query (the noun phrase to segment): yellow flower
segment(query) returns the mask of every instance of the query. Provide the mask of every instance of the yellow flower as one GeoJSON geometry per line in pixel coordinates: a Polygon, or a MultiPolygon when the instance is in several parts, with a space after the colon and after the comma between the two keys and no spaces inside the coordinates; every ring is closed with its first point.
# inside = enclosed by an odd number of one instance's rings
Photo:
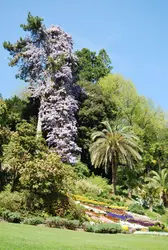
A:
{"type": "Polygon", "coordinates": [[[123,205],[123,207],[110,205],[110,204],[102,202],[91,200],[86,197],[85,197],[78,195],[73,195],[73,198],[78,201],[85,203],[87,203],[95,205],[100,205],[105,206],[111,208],[117,209],[128,210],[128,207],[124,207],[123,205]]]}

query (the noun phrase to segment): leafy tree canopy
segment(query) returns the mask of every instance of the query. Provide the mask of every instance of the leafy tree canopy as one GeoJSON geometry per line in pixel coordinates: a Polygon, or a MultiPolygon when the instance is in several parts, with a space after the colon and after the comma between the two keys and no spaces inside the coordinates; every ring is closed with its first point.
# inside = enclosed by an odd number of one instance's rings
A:
{"type": "Polygon", "coordinates": [[[81,49],[83,50],[79,50],[74,53],[76,54],[78,59],[77,74],[80,80],[88,81],[93,83],[97,82],[100,78],[105,76],[112,71],[111,61],[109,57],[104,49],[101,49],[97,56],[96,52],[93,52],[86,48],[81,49]]]}

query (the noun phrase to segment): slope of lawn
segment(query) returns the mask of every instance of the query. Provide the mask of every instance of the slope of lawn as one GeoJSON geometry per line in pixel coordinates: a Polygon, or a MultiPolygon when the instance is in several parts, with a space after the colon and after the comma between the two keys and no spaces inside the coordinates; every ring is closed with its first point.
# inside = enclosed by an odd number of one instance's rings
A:
{"type": "Polygon", "coordinates": [[[53,229],[49,228],[15,224],[4,223],[0,222],[0,250],[64,250],[126,250],[163,250],[167,249],[168,241],[168,237],[161,236],[127,235],[109,235],[97,234],[75,231],[57,229],[53,229]]]}

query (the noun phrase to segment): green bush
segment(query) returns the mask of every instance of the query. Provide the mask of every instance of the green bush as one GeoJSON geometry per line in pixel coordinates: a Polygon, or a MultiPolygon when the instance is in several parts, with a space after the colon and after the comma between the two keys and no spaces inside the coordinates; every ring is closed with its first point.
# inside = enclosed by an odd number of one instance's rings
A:
{"type": "Polygon", "coordinates": [[[7,190],[0,192],[0,205],[1,209],[8,210],[13,211],[11,212],[20,211],[22,206],[22,205],[24,202],[24,195],[22,193],[16,192],[9,192],[11,191],[7,189],[7,190]]]}
{"type": "Polygon", "coordinates": [[[80,221],[76,220],[67,220],[65,223],[65,228],[72,230],[75,230],[80,227],[80,221]]]}
{"type": "Polygon", "coordinates": [[[96,225],[94,227],[94,232],[97,233],[105,233],[112,234],[121,233],[122,229],[120,225],[119,224],[107,223],[104,223],[96,225]]]}
{"type": "Polygon", "coordinates": [[[162,229],[166,228],[165,227],[165,225],[164,224],[160,222],[157,222],[153,225],[159,227],[162,229]]]}
{"type": "Polygon", "coordinates": [[[109,182],[108,179],[104,178],[103,178],[100,176],[96,176],[92,174],[92,175],[89,179],[92,184],[96,185],[101,189],[103,193],[109,194],[109,192],[110,192],[112,188],[111,187],[108,183],[109,182]]]}
{"type": "Polygon", "coordinates": [[[63,193],[65,194],[73,190],[75,186],[75,182],[76,176],[72,167],[66,164],[63,164],[58,155],[52,152],[47,152],[49,153],[43,153],[40,158],[35,157],[33,160],[28,161],[24,164],[24,168],[22,168],[21,173],[20,181],[23,188],[29,190],[34,193],[38,193],[42,197],[55,193],[63,193]]]}
{"type": "Polygon", "coordinates": [[[0,207],[0,218],[5,210],[4,208],[0,207]]]}
{"type": "Polygon", "coordinates": [[[28,191],[27,189],[25,192],[24,190],[24,201],[25,199],[24,205],[25,209],[29,211],[33,212],[37,210],[39,211],[40,210],[45,208],[44,204],[44,200],[38,195],[28,191]]]}
{"type": "Polygon", "coordinates": [[[63,228],[67,221],[67,219],[58,217],[49,217],[51,218],[47,218],[45,222],[48,227],[55,228],[63,228]]]}
{"type": "Polygon", "coordinates": [[[128,209],[130,212],[136,213],[142,215],[146,214],[145,213],[143,208],[140,204],[136,203],[134,203],[130,205],[128,209]]]}
{"type": "Polygon", "coordinates": [[[168,233],[168,228],[164,228],[164,230],[163,231],[168,233]]]}
{"type": "Polygon", "coordinates": [[[107,223],[103,223],[92,225],[88,222],[84,222],[82,225],[82,229],[83,227],[84,231],[89,232],[102,233],[106,233],[113,234],[120,233],[122,232],[122,228],[119,224],[107,223]]]}
{"type": "Polygon", "coordinates": [[[153,211],[161,215],[165,214],[165,209],[163,205],[158,205],[153,207],[153,211]]]}
{"type": "Polygon", "coordinates": [[[103,191],[97,184],[93,184],[89,179],[80,179],[82,180],[78,180],[76,184],[76,193],[82,195],[86,195],[84,194],[95,196],[99,196],[103,191]]]}
{"type": "Polygon", "coordinates": [[[69,219],[70,220],[79,220],[82,222],[86,220],[85,210],[84,207],[79,204],[76,204],[72,198],[63,195],[61,196],[55,198],[55,199],[49,196],[48,199],[46,206],[47,208],[50,204],[50,210],[48,210],[46,211],[50,213],[49,214],[55,215],[60,217],[69,219]]]}
{"type": "Polygon", "coordinates": [[[149,226],[149,231],[152,232],[160,232],[164,230],[160,227],[158,226],[151,226],[150,228],[149,226]]]}
{"type": "Polygon", "coordinates": [[[82,179],[77,181],[76,186],[76,193],[81,195],[85,195],[89,196],[93,198],[100,196],[100,197],[109,198],[109,193],[111,189],[110,185],[108,185],[108,180],[99,176],[92,175],[92,176],[86,179],[82,179]]]}
{"type": "Polygon", "coordinates": [[[80,224],[81,223],[77,220],[69,220],[64,218],[56,217],[52,217],[45,220],[47,221],[45,222],[48,227],[57,228],[65,228],[69,229],[74,230],[78,228],[79,228],[80,224]]]}
{"type": "Polygon", "coordinates": [[[42,224],[44,223],[44,219],[40,217],[32,217],[28,218],[25,218],[23,222],[23,224],[33,225],[37,225],[42,224]]]}
{"type": "Polygon", "coordinates": [[[66,209],[64,214],[66,218],[68,218],[70,220],[78,220],[82,222],[86,220],[85,208],[79,204],[76,204],[73,200],[69,200],[69,205],[66,209]]]}
{"type": "Polygon", "coordinates": [[[83,227],[84,231],[89,232],[94,232],[94,226],[92,225],[88,222],[85,222],[82,224],[82,229],[83,227]]]}
{"type": "Polygon", "coordinates": [[[12,212],[8,210],[7,210],[3,212],[2,215],[3,219],[9,222],[16,223],[20,223],[21,221],[21,217],[20,213],[16,212],[12,212]]]}
{"type": "Polygon", "coordinates": [[[81,162],[77,162],[73,167],[74,171],[77,175],[79,179],[83,179],[84,178],[89,177],[90,173],[90,171],[87,166],[86,164],[85,166],[85,164],[81,162]]]}

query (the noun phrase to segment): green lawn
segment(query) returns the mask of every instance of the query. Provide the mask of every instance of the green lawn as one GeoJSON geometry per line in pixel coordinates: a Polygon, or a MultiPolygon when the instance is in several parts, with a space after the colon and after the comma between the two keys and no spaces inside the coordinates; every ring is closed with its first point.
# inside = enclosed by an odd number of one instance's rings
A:
{"type": "Polygon", "coordinates": [[[166,250],[168,246],[168,237],[160,236],[129,235],[110,235],[96,234],[81,232],[77,232],[68,230],[54,229],[24,225],[4,223],[0,223],[0,250],[88,250],[92,249],[93,250],[166,250]]]}

